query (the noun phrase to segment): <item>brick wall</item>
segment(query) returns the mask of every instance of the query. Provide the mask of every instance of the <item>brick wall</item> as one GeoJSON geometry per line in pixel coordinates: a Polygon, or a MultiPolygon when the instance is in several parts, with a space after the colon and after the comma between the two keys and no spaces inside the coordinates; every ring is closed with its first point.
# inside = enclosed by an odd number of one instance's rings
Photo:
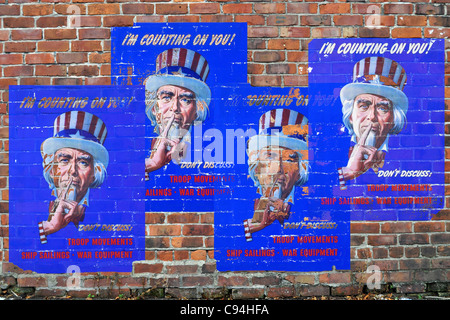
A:
{"type": "MultiPolygon", "coordinates": [[[[21,0],[13,1],[1,0],[0,9],[1,26],[0,33],[0,187],[0,292],[6,293],[12,290],[20,295],[86,297],[93,294],[102,297],[116,297],[120,294],[135,296],[139,295],[196,298],[257,298],[331,296],[357,295],[369,292],[375,293],[448,295],[450,283],[450,211],[444,209],[431,221],[373,222],[353,221],[351,227],[351,271],[343,271],[299,273],[293,272],[238,272],[220,273],[216,270],[214,258],[214,213],[146,213],[146,260],[135,263],[133,273],[82,273],[80,288],[68,288],[69,275],[33,273],[19,268],[8,262],[8,85],[91,85],[110,84],[110,28],[116,26],[130,26],[137,22],[248,22],[248,79],[253,86],[307,86],[308,44],[312,38],[366,38],[370,37],[393,38],[449,38],[450,6],[446,0],[383,1],[379,0],[271,2],[251,1],[209,1],[195,0],[191,2],[171,1],[92,1],[78,0],[73,2],[45,1],[29,3],[21,0]],[[368,278],[374,274],[367,270],[371,266],[377,266],[381,276],[380,289],[369,290],[366,285],[368,278]],[[77,24],[77,28],[68,28],[68,22],[77,24]],[[70,20],[72,14],[80,14],[75,21],[70,20]],[[371,28],[375,20],[379,28],[371,28]],[[381,15],[377,21],[374,12],[381,15]]],[[[450,48],[446,56],[446,106],[450,100],[449,62],[450,48]]],[[[450,208],[450,197],[446,198],[446,208],[450,208]]]]}

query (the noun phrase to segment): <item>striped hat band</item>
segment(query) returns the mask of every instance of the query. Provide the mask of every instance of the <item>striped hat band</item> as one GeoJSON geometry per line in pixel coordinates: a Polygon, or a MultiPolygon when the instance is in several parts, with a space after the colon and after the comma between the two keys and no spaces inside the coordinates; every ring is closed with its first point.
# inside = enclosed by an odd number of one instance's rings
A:
{"type": "Polygon", "coordinates": [[[307,118],[302,114],[292,110],[286,109],[273,109],[263,114],[260,119],[259,126],[259,130],[260,134],[267,132],[272,128],[278,128],[287,126],[292,125],[299,125],[303,126],[308,124],[307,118]]]}
{"type": "Polygon", "coordinates": [[[105,125],[101,119],[94,115],[83,111],[70,111],[60,115],[55,119],[54,126],[54,137],[80,138],[79,139],[94,141],[103,145],[107,135],[107,130],[105,125]]]}
{"type": "Polygon", "coordinates": [[[395,87],[403,91],[407,79],[406,72],[400,64],[390,59],[382,57],[367,57],[356,63],[353,70],[353,82],[371,83],[378,82],[385,85],[395,87]]]}
{"type": "Polygon", "coordinates": [[[157,73],[168,73],[175,74],[179,70],[180,75],[197,78],[205,82],[209,73],[209,65],[206,59],[200,54],[192,50],[181,48],[171,48],[159,54],[156,60],[157,73]]]}

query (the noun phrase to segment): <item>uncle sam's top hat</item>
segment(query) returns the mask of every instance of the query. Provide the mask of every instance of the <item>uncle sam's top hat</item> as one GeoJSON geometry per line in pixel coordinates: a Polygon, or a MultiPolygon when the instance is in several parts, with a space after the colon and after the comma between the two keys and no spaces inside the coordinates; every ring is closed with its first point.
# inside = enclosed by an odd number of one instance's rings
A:
{"type": "Polygon", "coordinates": [[[202,97],[208,105],[212,94],[209,87],[205,82],[210,72],[208,61],[200,54],[192,50],[183,48],[171,48],[159,54],[156,60],[156,74],[147,77],[145,81],[145,87],[146,91],[155,91],[163,85],[173,85],[186,88],[194,92],[197,98],[202,97]]]}
{"type": "Polygon", "coordinates": [[[247,152],[249,157],[249,161],[255,161],[257,156],[257,152],[263,148],[269,146],[279,146],[295,150],[308,150],[307,137],[307,127],[308,121],[306,117],[300,113],[289,109],[273,109],[265,113],[260,117],[259,126],[259,134],[249,138],[247,148],[247,152]]]}
{"type": "Polygon", "coordinates": [[[92,155],[94,159],[102,163],[107,168],[109,160],[109,153],[103,145],[107,135],[107,131],[106,126],[101,119],[94,115],[83,111],[69,111],[58,116],[54,122],[54,129],[53,137],[46,139],[41,146],[41,152],[43,157],[53,154],[58,150],[62,148],[75,148],[86,152],[92,155]]]}
{"type": "Polygon", "coordinates": [[[344,86],[340,93],[340,98],[342,103],[347,100],[353,100],[357,95],[368,93],[382,96],[392,101],[394,108],[401,108],[406,115],[408,108],[408,99],[403,91],[407,79],[406,72],[400,64],[390,59],[382,57],[368,57],[359,61],[354,65],[353,72],[353,82],[344,86]]]}

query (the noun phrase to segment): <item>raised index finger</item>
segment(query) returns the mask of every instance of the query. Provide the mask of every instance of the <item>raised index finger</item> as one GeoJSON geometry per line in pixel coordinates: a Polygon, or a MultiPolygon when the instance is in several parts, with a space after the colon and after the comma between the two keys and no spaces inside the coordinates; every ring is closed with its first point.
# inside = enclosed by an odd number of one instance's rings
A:
{"type": "Polygon", "coordinates": [[[368,127],[366,129],[362,134],[360,138],[360,141],[357,143],[360,145],[365,145],[366,141],[367,138],[372,128],[372,123],[370,123],[368,127]]]}

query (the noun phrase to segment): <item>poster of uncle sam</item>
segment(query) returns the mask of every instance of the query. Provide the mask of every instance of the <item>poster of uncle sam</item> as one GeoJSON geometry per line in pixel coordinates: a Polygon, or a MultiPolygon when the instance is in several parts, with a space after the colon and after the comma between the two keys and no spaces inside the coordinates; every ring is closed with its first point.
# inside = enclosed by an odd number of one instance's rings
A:
{"type": "Polygon", "coordinates": [[[309,45],[309,89],[313,98],[310,104],[310,126],[312,139],[317,146],[315,160],[321,163],[326,174],[321,177],[319,183],[330,186],[321,196],[321,208],[338,209],[343,205],[350,206],[351,220],[428,220],[433,218],[444,206],[444,108],[444,39],[321,39],[312,41],[309,45]]]}
{"type": "Polygon", "coordinates": [[[144,23],[125,28],[112,28],[112,81],[124,85],[142,85],[145,89],[146,139],[146,211],[175,211],[214,212],[214,256],[219,270],[331,270],[333,266],[348,268],[349,257],[349,228],[347,216],[316,211],[318,201],[308,189],[308,179],[312,164],[309,159],[312,152],[308,143],[308,88],[253,87],[247,83],[247,25],[242,23],[144,23]]]}
{"type": "Polygon", "coordinates": [[[143,164],[139,159],[144,159],[144,122],[142,116],[143,93],[135,87],[97,86],[11,86],[9,95],[10,125],[10,207],[10,261],[23,269],[44,273],[61,273],[115,271],[131,272],[133,261],[144,259],[144,206],[143,195],[144,189],[143,164]]]}
{"type": "Polygon", "coordinates": [[[145,164],[146,186],[145,198],[147,211],[214,211],[214,196],[218,193],[229,192],[219,185],[220,178],[212,174],[217,168],[226,168],[225,159],[220,157],[222,146],[214,146],[215,139],[210,130],[221,130],[223,121],[217,121],[216,113],[226,107],[217,103],[220,99],[220,87],[228,84],[241,85],[247,83],[247,27],[245,23],[143,23],[128,27],[120,27],[112,28],[112,81],[117,84],[142,86],[145,91],[144,109],[146,146],[145,164]]]}

